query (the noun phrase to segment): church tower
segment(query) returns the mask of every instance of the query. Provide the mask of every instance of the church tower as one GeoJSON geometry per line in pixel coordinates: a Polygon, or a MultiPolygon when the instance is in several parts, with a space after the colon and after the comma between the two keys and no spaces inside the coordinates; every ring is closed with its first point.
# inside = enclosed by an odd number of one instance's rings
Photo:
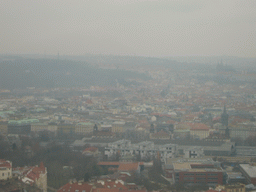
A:
{"type": "Polygon", "coordinates": [[[155,133],[155,130],[154,125],[155,124],[151,123],[150,128],[150,133],[155,133]]]}
{"type": "Polygon", "coordinates": [[[98,126],[95,124],[93,128],[93,134],[96,134],[98,131],[98,126]]]}
{"type": "Polygon", "coordinates": [[[226,139],[227,138],[231,137],[230,136],[230,132],[228,127],[226,127],[225,132],[226,139]]]}
{"type": "Polygon", "coordinates": [[[228,127],[228,121],[229,115],[227,113],[226,109],[226,105],[224,105],[224,109],[222,114],[221,115],[221,122],[223,126],[228,127]]]}

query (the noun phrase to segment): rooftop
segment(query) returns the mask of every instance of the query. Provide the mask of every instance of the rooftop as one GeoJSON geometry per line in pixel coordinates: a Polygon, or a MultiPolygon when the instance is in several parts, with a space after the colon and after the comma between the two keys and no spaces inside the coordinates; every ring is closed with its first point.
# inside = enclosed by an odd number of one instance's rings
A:
{"type": "Polygon", "coordinates": [[[248,177],[255,178],[256,176],[256,166],[252,166],[249,164],[240,164],[240,167],[250,176],[248,177]]]}

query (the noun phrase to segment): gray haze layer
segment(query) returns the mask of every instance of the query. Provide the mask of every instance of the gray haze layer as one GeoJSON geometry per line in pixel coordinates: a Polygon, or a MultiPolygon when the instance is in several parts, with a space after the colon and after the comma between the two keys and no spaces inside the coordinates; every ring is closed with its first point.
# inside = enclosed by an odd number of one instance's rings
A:
{"type": "Polygon", "coordinates": [[[187,56],[217,56],[222,55],[244,57],[255,57],[256,43],[256,0],[250,0],[171,0],[167,1],[143,0],[95,0],[91,1],[87,0],[14,0],[10,1],[4,0],[0,0],[0,54],[57,54],[58,52],[62,55],[104,54],[125,55],[135,55],[155,57],[165,57],[186,55],[187,56]]]}

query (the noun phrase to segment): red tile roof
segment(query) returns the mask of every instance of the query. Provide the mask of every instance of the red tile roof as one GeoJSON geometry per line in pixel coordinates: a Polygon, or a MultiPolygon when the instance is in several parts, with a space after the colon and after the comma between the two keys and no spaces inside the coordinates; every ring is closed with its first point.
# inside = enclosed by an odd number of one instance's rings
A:
{"type": "Polygon", "coordinates": [[[0,167],[11,168],[12,168],[12,166],[11,162],[4,159],[0,159],[0,167]]]}
{"type": "Polygon", "coordinates": [[[97,188],[108,188],[115,189],[113,188],[124,189],[122,190],[128,189],[124,184],[124,182],[119,180],[111,179],[104,179],[102,180],[98,180],[97,184],[96,185],[97,188]],[[102,181],[104,182],[101,182],[102,181]]]}
{"type": "Polygon", "coordinates": [[[110,188],[112,189],[108,188],[95,188],[97,189],[93,189],[92,192],[119,192],[119,189],[117,188],[110,188]]]}
{"type": "Polygon", "coordinates": [[[86,151],[95,152],[99,149],[95,147],[90,147],[86,148],[83,152],[88,152],[86,151]]]}
{"type": "Polygon", "coordinates": [[[139,163],[121,163],[119,166],[118,170],[121,171],[135,171],[139,169],[139,163]]]}
{"type": "Polygon", "coordinates": [[[209,127],[207,125],[200,123],[193,123],[195,124],[191,124],[191,130],[209,130],[209,127]]]}
{"type": "Polygon", "coordinates": [[[41,174],[44,174],[46,170],[43,164],[43,162],[41,162],[39,167],[33,167],[28,171],[26,176],[31,179],[34,180],[34,181],[39,179],[41,174]]]}
{"type": "Polygon", "coordinates": [[[90,185],[87,183],[79,183],[75,182],[77,183],[68,183],[60,188],[57,192],[76,192],[76,190],[79,190],[79,192],[83,192],[84,189],[85,191],[86,192],[90,192],[93,186],[94,185],[90,185]]]}
{"type": "Polygon", "coordinates": [[[153,134],[152,136],[155,137],[169,137],[169,134],[163,130],[162,130],[158,132],[153,134]]]}

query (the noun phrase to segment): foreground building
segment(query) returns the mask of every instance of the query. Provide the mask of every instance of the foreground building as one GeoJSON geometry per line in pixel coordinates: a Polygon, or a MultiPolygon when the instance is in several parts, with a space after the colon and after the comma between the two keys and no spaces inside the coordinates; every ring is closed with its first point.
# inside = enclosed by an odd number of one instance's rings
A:
{"type": "Polygon", "coordinates": [[[60,188],[57,192],[147,192],[147,190],[143,188],[144,189],[139,188],[137,185],[133,184],[126,183],[122,180],[116,179],[112,179],[106,178],[108,179],[95,180],[89,181],[91,182],[75,181],[71,181],[65,185],[60,188]]]}
{"type": "Polygon", "coordinates": [[[40,166],[27,167],[17,168],[13,169],[13,173],[14,177],[16,177],[24,183],[30,185],[34,185],[41,189],[43,192],[47,192],[47,169],[41,161],[40,166]]]}
{"type": "Polygon", "coordinates": [[[240,164],[240,170],[245,177],[248,182],[253,184],[256,185],[256,166],[249,164],[240,164]]]}
{"type": "Polygon", "coordinates": [[[168,159],[165,165],[165,171],[166,177],[172,179],[173,183],[184,183],[188,185],[201,184],[206,184],[210,186],[214,186],[218,184],[221,185],[225,183],[225,172],[221,167],[219,162],[216,162],[211,159],[202,158],[194,159],[183,159],[176,158],[172,159],[168,159]]]}
{"type": "Polygon", "coordinates": [[[0,160],[0,180],[7,180],[12,178],[12,162],[7,160],[1,159],[0,160]]]}

